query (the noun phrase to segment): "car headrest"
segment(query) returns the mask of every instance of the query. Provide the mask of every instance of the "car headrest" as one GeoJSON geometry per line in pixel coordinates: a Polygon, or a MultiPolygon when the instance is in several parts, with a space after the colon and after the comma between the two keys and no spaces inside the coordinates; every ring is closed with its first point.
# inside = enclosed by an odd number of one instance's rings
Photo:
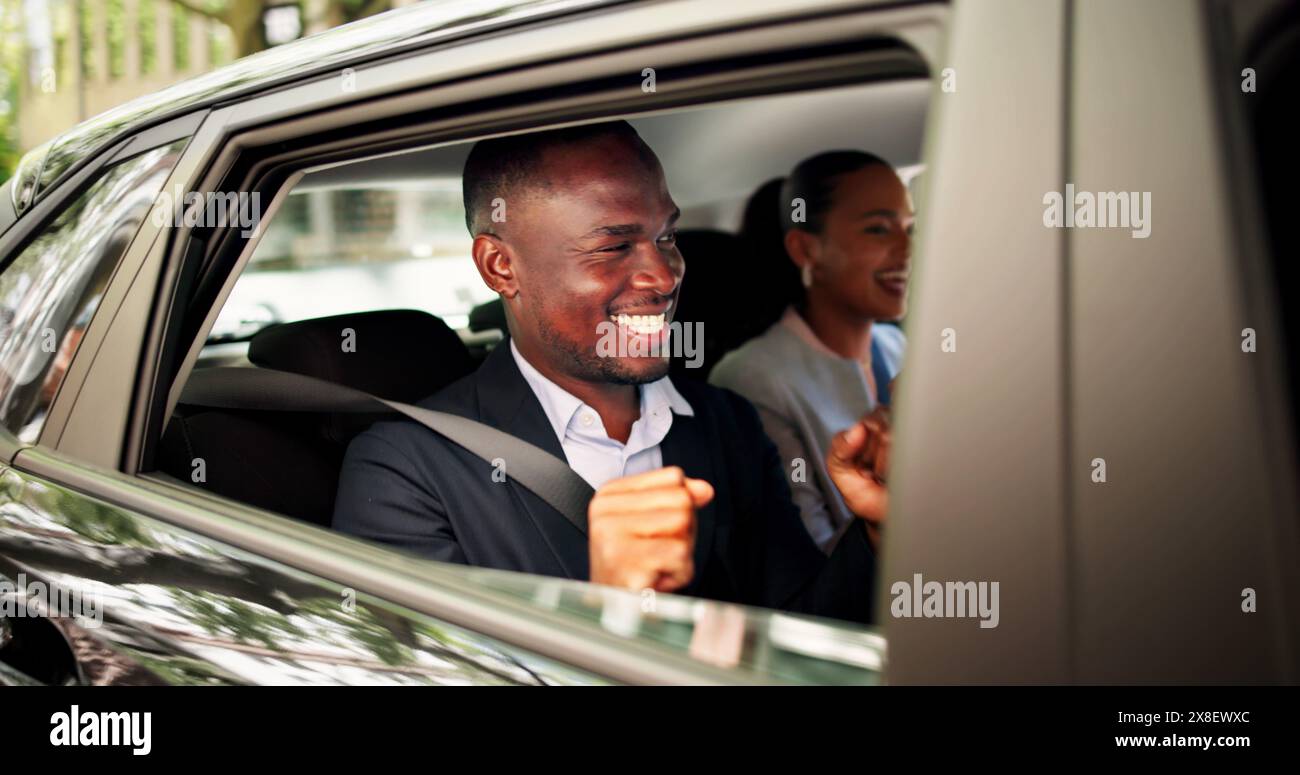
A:
{"type": "Polygon", "coordinates": [[[275,325],[258,332],[250,342],[248,357],[254,365],[305,375],[352,387],[392,401],[414,402],[424,398],[475,369],[474,359],[458,335],[437,317],[417,310],[385,310],[333,316],[275,325]]]}
{"type": "Polygon", "coordinates": [[[502,298],[498,297],[478,305],[471,309],[468,320],[468,326],[471,331],[476,333],[489,330],[501,330],[504,334],[507,330],[507,319],[502,298]]]}
{"type": "Polygon", "coordinates": [[[686,270],[679,293],[673,321],[686,325],[703,324],[702,341],[695,339],[702,346],[703,368],[686,369],[686,358],[673,357],[670,367],[674,375],[701,380],[706,379],[709,370],[725,350],[725,345],[730,339],[729,332],[745,312],[739,308],[745,293],[737,293],[735,283],[742,272],[738,271],[738,238],[732,234],[714,230],[680,230],[675,241],[685,263],[686,270]]]}
{"type": "Polygon", "coordinates": [[[734,235],[719,230],[680,230],[675,241],[685,263],[686,271],[679,297],[679,311],[686,307],[692,311],[703,312],[727,301],[716,297],[716,293],[725,293],[729,285],[735,282],[738,258],[739,239],[734,235]]]}

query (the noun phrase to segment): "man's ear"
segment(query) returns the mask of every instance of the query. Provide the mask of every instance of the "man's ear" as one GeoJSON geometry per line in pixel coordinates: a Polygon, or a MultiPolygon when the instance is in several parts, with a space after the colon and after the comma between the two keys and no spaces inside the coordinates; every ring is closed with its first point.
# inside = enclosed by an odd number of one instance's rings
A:
{"type": "Polygon", "coordinates": [[[475,236],[472,247],[472,256],[481,277],[487,286],[507,299],[513,299],[518,293],[518,282],[515,270],[513,254],[507,245],[494,235],[484,233],[475,236]]]}
{"type": "Polygon", "coordinates": [[[792,229],[784,234],[784,245],[787,253],[795,265],[801,269],[806,265],[815,263],[818,257],[819,245],[816,236],[800,229],[792,229]]]}

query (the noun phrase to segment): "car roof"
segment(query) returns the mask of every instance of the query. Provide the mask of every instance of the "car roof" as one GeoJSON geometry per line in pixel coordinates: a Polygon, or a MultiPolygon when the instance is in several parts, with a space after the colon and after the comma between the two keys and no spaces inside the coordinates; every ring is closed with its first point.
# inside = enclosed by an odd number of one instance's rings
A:
{"type": "MultiPolygon", "coordinates": [[[[743,98],[626,117],[643,139],[658,155],[675,202],[682,208],[682,229],[708,228],[734,232],[740,227],[743,207],[755,190],[772,177],[784,177],[797,162],[815,153],[839,148],[866,150],[889,161],[906,181],[921,157],[921,142],[930,93],[930,82],[923,78],[907,78],[838,86],[792,93],[743,98]]],[[[470,144],[458,142],[385,154],[344,164],[332,163],[307,173],[294,191],[413,187],[423,190],[451,184],[459,201],[461,175],[470,144]]]]}
{"type": "Polygon", "coordinates": [[[123,104],[79,124],[25,155],[18,165],[15,181],[31,174],[34,185],[26,201],[17,201],[20,185],[13,188],[16,209],[23,210],[86,159],[127,132],[135,131],[199,109],[338,70],[339,66],[373,60],[437,41],[448,41],[578,11],[617,4],[626,0],[454,0],[404,7],[335,28],[242,58],[228,65],[123,104]]]}

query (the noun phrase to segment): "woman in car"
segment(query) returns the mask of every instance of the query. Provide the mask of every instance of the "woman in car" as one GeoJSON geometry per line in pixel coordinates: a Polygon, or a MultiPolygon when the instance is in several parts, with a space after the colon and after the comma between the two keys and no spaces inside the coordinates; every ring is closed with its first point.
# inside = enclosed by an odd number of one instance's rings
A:
{"type": "Polygon", "coordinates": [[[862,151],[833,151],[810,157],[797,165],[783,184],[780,205],[785,251],[799,271],[803,287],[802,297],[787,309],[779,321],[757,337],[725,356],[711,372],[710,382],[743,395],[755,405],[790,474],[792,490],[807,529],[823,551],[830,552],[853,518],[826,472],[824,455],[836,433],[889,404],[891,383],[899,370],[905,343],[901,330],[891,323],[905,314],[914,215],[908,190],[888,162],[862,151]]]}

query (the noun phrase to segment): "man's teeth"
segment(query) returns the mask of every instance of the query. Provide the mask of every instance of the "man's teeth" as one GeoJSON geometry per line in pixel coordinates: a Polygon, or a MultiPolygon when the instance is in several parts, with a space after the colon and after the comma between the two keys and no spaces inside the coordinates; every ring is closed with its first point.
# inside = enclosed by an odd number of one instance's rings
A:
{"type": "Polygon", "coordinates": [[[898,281],[906,281],[911,273],[907,270],[893,270],[878,273],[877,276],[881,280],[889,282],[898,281]]]}
{"type": "Polygon", "coordinates": [[[612,317],[616,324],[636,334],[654,334],[661,330],[665,323],[665,314],[651,315],[633,315],[619,314],[612,317]]]}

